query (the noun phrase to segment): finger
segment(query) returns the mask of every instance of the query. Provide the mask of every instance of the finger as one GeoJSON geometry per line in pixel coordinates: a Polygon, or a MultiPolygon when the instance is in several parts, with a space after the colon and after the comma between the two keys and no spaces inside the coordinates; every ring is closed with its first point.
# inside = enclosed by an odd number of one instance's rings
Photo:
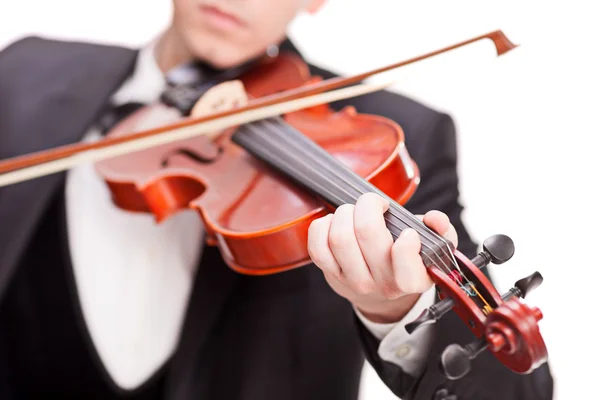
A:
{"type": "Polygon", "coordinates": [[[350,288],[360,294],[366,294],[371,292],[375,286],[373,279],[370,272],[357,241],[354,231],[354,205],[349,204],[345,204],[337,208],[333,216],[329,234],[329,246],[333,255],[341,269],[343,280],[350,288]]]}
{"type": "Polygon", "coordinates": [[[393,238],[386,225],[384,214],[389,207],[389,202],[382,197],[374,193],[368,193],[359,197],[355,206],[354,215],[354,229],[358,244],[373,278],[377,286],[387,299],[398,298],[401,294],[394,278],[394,273],[392,267],[391,248],[393,244],[393,238]]]}
{"type": "Polygon", "coordinates": [[[446,214],[436,210],[432,210],[427,213],[423,216],[423,221],[427,226],[453,243],[456,248],[458,244],[458,238],[457,233],[454,227],[450,222],[449,218],[446,214]]]}
{"type": "Polygon", "coordinates": [[[429,276],[419,253],[421,248],[420,238],[417,232],[412,229],[404,229],[392,247],[392,263],[394,272],[394,276],[398,286],[403,293],[422,293],[429,289],[434,283],[429,276]]]}
{"type": "Polygon", "coordinates": [[[331,223],[333,216],[331,213],[321,218],[314,220],[310,225],[308,231],[308,253],[315,265],[322,270],[325,274],[330,275],[338,279],[341,277],[341,270],[329,247],[329,235],[331,223]]]}

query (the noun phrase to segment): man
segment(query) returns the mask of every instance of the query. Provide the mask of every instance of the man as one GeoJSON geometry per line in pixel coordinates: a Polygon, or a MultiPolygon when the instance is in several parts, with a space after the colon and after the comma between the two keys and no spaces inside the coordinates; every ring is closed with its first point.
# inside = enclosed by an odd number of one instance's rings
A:
{"type": "MultiPolygon", "coordinates": [[[[183,212],[156,226],[151,216],[126,212],[113,205],[106,187],[91,165],[81,165],[67,172],[0,188],[0,326],[0,394],[2,399],[42,398],[81,399],[356,399],[364,353],[386,384],[402,399],[551,399],[553,382],[546,365],[527,377],[511,373],[489,354],[479,356],[470,375],[459,381],[447,381],[436,367],[441,350],[448,344],[470,342],[471,334],[453,314],[408,336],[403,327],[434,301],[434,290],[418,255],[420,243],[414,231],[406,230],[394,244],[381,218],[388,204],[369,194],[310,225],[308,248],[315,264],[272,276],[252,277],[236,274],[225,266],[216,248],[202,248],[203,228],[194,212],[183,212]]],[[[12,44],[0,53],[0,155],[3,159],[82,140],[97,140],[104,130],[99,122],[109,107],[157,101],[165,88],[165,74],[189,60],[200,60],[206,69],[232,69],[279,46],[281,50],[296,50],[285,38],[286,27],[299,11],[316,12],[324,0],[248,0],[239,2],[174,0],[173,22],[160,38],[138,52],[116,47],[28,38],[12,44]]],[[[477,251],[459,217],[454,128],[450,118],[401,96],[382,92],[336,103],[337,108],[353,104],[360,112],[382,115],[398,122],[405,131],[408,150],[420,166],[422,183],[407,207],[471,258],[477,251]]],[[[312,73],[329,79],[333,74],[312,66],[312,73]]]]}

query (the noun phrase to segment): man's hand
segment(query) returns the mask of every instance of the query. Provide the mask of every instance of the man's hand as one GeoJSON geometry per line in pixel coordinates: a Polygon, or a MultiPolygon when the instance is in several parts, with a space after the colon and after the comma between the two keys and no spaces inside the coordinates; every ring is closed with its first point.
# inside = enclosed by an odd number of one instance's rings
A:
{"type": "MultiPolygon", "coordinates": [[[[346,204],[339,207],[334,213],[313,221],[308,231],[308,252],[314,263],[322,270],[327,281],[338,294],[346,298],[372,322],[390,323],[400,321],[419,298],[420,294],[428,290],[433,284],[419,254],[421,243],[417,232],[411,229],[404,230],[395,242],[385,223],[383,215],[389,206],[389,202],[373,192],[361,196],[355,205],[346,204]]],[[[420,217],[427,226],[457,245],[457,233],[446,215],[438,211],[431,211],[420,217]]]]}

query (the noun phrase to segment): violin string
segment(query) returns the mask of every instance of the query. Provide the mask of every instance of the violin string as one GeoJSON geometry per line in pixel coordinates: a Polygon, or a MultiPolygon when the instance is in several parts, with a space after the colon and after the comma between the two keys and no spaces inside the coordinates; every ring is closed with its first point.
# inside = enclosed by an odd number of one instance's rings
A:
{"type": "MultiPolygon", "coordinates": [[[[321,164],[325,171],[330,173],[332,179],[340,178],[340,174],[346,175],[350,178],[355,180],[358,185],[363,186],[362,189],[348,180],[342,180],[343,183],[349,184],[351,188],[355,189],[358,194],[362,194],[367,191],[372,191],[376,192],[383,197],[389,199],[392,205],[396,202],[384,193],[361,177],[357,176],[354,171],[350,170],[344,165],[335,160],[332,163],[332,157],[329,153],[325,152],[322,148],[311,141],[306,140],[305,144],[302,136],[303,142],[297,143],[302,146],[307,144],[311,146],[311,150],[317,150],[317,155],[306,150],[305,153],[315,161],[321,164]],[[314,155],[324,156],[323,161],[314,155]],[[339,174],[337,175],[333,173],[334,168],[339,174]]],[[[415,229],[428,238],[431,236],[431,232],[424,231],[420,228],[422,225],[418,219],[410,214],[404,214],[409,219],[413,219],[415,229]]],[[[288,139],[294,139],[295,135],[285,135],[281,138],[288,141],[288,143],[297,145],[288,139]]],[[[284,120],[280,120],[280,124],[289,129],[293,129],[284,120]]],[[[266,123],[277,125],[272,121],[263,121],[266,123]]],[[[394,212],[394,209],[390,209],[391,214],[398,217],[394,212]]],[[[401,213],[403,211],[398,209],[401,213]]],[[[318,173],[320,171],[314,171],[318,173]]]]}
{"type": "MultiPolygon", "coordinates": [[[[427,252],[423,252],[423,254],[431,263],[451,277],[453,276],[451,269],[448,266],[443,258],[432,248],[426,243],[422,243],[424,247],[428,248],[439,260],[442,264],[442,266],[434,260],[431,257],[427,252]]],[[[311,184],[320,186],[321,192],[326,193],[337,200],[340,205],[346,202],[341,197],[337,196],[317,182],[312,181],[311,184]]],[[[346,186],[341,186],[330,180],[324,182],[332,184],[347,195],[355,202],[358,199],[343,188],[348,185],[348,182],[342,181],[346,186]]],[[[401,230],[394,222],[394,221],[384,216],[387,222],[399,231],[401,230]]],[[[394,213],[392,208],[389,214],[396,217],[399,221],[404,223],[408,226],[410,226],[394,213]]],[[[464,286],[460,282],[456,282],[460,287],[467,292],[470,290],[464,286]]],[[[309,166],[305,162],[300,162],[299,166],[305,169],[309,166]]],[[[261,148],[266,148],[274,143],[262,143],[261,148]]],[[[317,175],[324,175],[321,173],[308,168],[308,171],[312,173],[317,173],[317,175]]],[[[359,195],[363,193],[350,183],[350,186],[356,189],[359,195]]],[[[261,134],[262,133],[254,128],[250,128],[257,134],[261,134]]],[[[305,178],[310,175],[301,174],[301,176],[305,178]]],[[[296,173],[298,173],[298,165],[295,169],[296,173]]],[[[277,158],[280,163],[282,159],[277,157],[277,158]]],[[[296,158],[296,155],[292,155],[292,158],[296,158]]],[[[262,139],[268,141],[267,137],[262,139]]],[[[271,155],[269,152],[269,158],[271,155]]]]}
{"type": "MultiPolygon", "coordinates": [[[[392,205],[395,205],[395,201],[382,191],[363,178],[359,176],[353,171],[333,157],[318,145],[312,141],[305,139],[303,135],[286,135],[282,138],[287,139],[299,136],[302,141],[299,145],[308,145],[319,155],[323,156],[326,164],[321,163],[326,171],[330,171],[333,166],[339,173],[344,174],[353,179],[362,187],[363,192],[367,190],[376,192],[383,197],[388,199],[392,205]]],[[[408,219],[412,221],[415,229],[419,231],[423,236],[427,236],[435,244],[435,240],[447,242],[445,239],[428,229],[416,216],[401,208],[397,208],[397,211],[404,215],[408,219]]],[[[288,127],[294,131],[296,130],[279,117],[276,117],[271,120],[277,119],[282,126],[288,127]]],[[[360,189],[353,185],[352,187],[360,192],[360,189]]],[[[263,121],[267,123],[276,124],[272,121],[263,121]]],[[[315,161],[320,162],[319,158],[314,158],[315,161]]],[[[308,153],[309,157],[314,154],[308,153]]],[[[334,173],[333,178],[337,177],[334,173]]]]}
{"type": "MultiPolygon", "coordinates": [[[[340,197],[333,192],[329,190],[322,184],[318,182],[310,182],[317,187],[320,193],[326,194],[329,198],[334,200],[341,204],[347,203],[340,197]]],[[[290,163],[283,164],[284,159],[276,154],[267,153],[268,151],[256,148],[251,149],[257,153],[262,153],[261,156],[266,156],[268,155],[268,159],[276,161],[281,164],[286,165],[290,163]]],[[[299,172],[299,168],[295,168],[296,174],[303,178],[307,178],[310,176],[299,172]]],[[[345,192],[349,197],[355,201],[358,199],[349,193],[340,188],[340,190],[345,192]]],[[[437,264],[428,254],[424,255],[429,259],[431,263],[437,266],[437,264]]],[[[246,126],[252,131],[255,131],[255,128],[246,126]]],[[[399,229],[399,227],[395,226],[392,221],[392,225],[399,229]]]]}
{"type": "MultiPolygon", "coordinates": [[[[384,218],[393,227],[400,231],[399,226],[389,219],[392,217],[396,219],[401,223],[416,230],[420,235],[422,239],[422,244],[424,248],[432,252],[443,266],[442,269],[437,261],[433,263],[452,277],[451,268],[448,267],[446,259],[441,257],[440,255],[434,248],[440,249],[445,257],[447,257],[455,269],[459,269],[450,250],[446,253],[436,240],[439,236],[430,230],[418,219],[400,206],[392,199],[369,182],[359,176],[313,142],[309,142],[310,147],[317,151],[316,155],[307,150],[307,154],[312,157],[313,161],[321,165],[323,171],[328,174],[331,181],[341,180],[342,185],[336,185],[338,189],[342,186],[347,187],[348,185],[352,188],[356,190],[358,196],[367,192],[374,192],[379,194],[390,201],[390,206],[384,218]],[[337,176],[332,170],[337,170],[337,176]],[[342,179],[345,175],[348,179],[342,179]],[[413,223],[411,227],[411,220],[413,223]],[[427,242],[430,241],[431,245],[427,242]]],[[[294,133],[285,137],[287,139],[298,135],[294,129],[294,133]]],[[[298,137],[301,143],[307,140],[303,135],[298,137]]],[[[433,261],[426,251],[424,252],[428,259],[433,261]]],[[[322,175],[321,170],[316,173],[322,175]]],[[[356,202],[356,197],[352,199],[356,202]]],[[[284,120],[282,124],[286,124],[284,120]]]]}
{"type": "MultiPolygon", "coordinates": [[[[425,226],[421,220],[401,207],[396,207],[396,202],[378,188],[373,185],[361,177],[344,165],[315,143],[299,133],[282,118],[278,116],[260,121],[258,123],[275,125],[276,128],[286,127],[292,134],[277,135],[291,144],[302,146],[307,144],[313,150],[315,150],[316,154],[306,151],[304,152],[315,161],[320,162],[325,171],[330,172],[332,167],[336,169],[339,173],[344,174],[351,178],[356,178],[356,181],[363,187],[362,192],[359,188],[347,181],[342,182],[348,184],[361,194],[368,191],[373,191],[390,201],[390,214],[397,218],[408,226],[411,226],[393,211],[394,209],[413,222],[413,228],[419,232],[423,238],[430,239],[433,245],[441,249],[444,254],[462,277],[465,280],[472,285],[472,282],[466,277],[456,261],[451,247],[449,241],[442,237],[425,226]],[[329,161],[324,164],[318,157],[313,156],[317,154],[323,156],[323,161],[329,161]],[[300,143],[295,143],[287,139],[297,138],[300,143]],[[439,242],[443,243],[446,251],[440,246],[439,242]],[[274,121],[278,121],[277,125],[274,121]]],[[[333,180],[340,177],[332,173],[333,180]]],[[[430,246],[424,244],[426,247],[435,252],[430,246]]],[[[447,265],[443,263],[447,270],[447,265]]]]}
{"type": "Polygon", "coordinates": [[[289,144],[295,144],[292,139],[297,138],[299,141],[298,145],[309,145],[311,150],[315,150],[316,154],[312,153],[307,149],[306,154],[321,165],[325,171],[330,173],[332,180],[338,179],[344,175],[351,179],[342,180],[343,184],[348,184],[360,194],[370,191],[377,193],[390,201],[390,206],[389,210],[391,215],[397,218],[406,225],[411,226],[395,213],[395,210],[414,223],[412,227],[416,230],[423,236],[431,241],[433,245],[439,246],[436,241],[443,241],[451,255],[452,251],[448,245],[448,241],[428,228],[415,216],[402,208],[396,206],[396,202],[378,188],[373,185],[341,163],[318,145],[298,132],[280,117],[276,117],[262,122],[273,125],[277,128],[281,128],[272,120],[277,120],[281,126],[290,130],[294,134],[283,135],[282,139],[287,140],[289,144]],[[353,179],[362,189],[351,183],[353,179]],[[334,174],[332,169],[337,169],[338,175],[334,174]],[[323,160],[318,158],[317,155],[322,156],[323,160]]]}
{"type": "MultiPolygon", "coordinates": [[[[358,196],[369,191],[376,191],[372,184],[365,181],[343,165],[337,164],[337,160],[333,159],[329,153],[323,152],[321,148],[316,145],[312,142],[308,142],[311,146],[313,150],[317,150],[318,153],[310,152],[308,148],[304,150],[305,154],[309,156],[312,160],[321,165],[322,170],[313,171],[319,175],[323,175],[323,171],[330,175],[330,181],[341,180],[343,185],[349,186],[355,190],[358,196]],[[344,174],[351,179],[343,179],[344,174]],[[338,174],[334,174],[334,169],[338,170],[338,174]],[[361,189],[357,186],[363,186],[361,189]],[[351,183],[355,180],[355,184],[351,183]],[[319,155],[324,157],[318,157],[319,155]]],[[[395,217],[401,222],[410,227],[410,224],[405,221],[401,216],[397,215],[395,207],[395,202],[391,201],[388,215],[395,217]]],[[[430,239],[435,246],[435,241],[429,237],[427,231],[423,232],[419,227],[421,225],[417,224],[413,228],[420,232],[425,240],[430,239]]],[[[294,134],[290,134],[284,135],[283,139],[289,142],[293,142],[294,136],[298,136],[294,129],[294,134]]],[[[297,139],[303,141],[297,144],[302,148],[303,142],[308,140],[301,136],[297,139]]],[[[284,127],[289,127],[289,124],[282,120],[278,122],[284,127]]],[[[396,229],[400,228],[393,222],[386,218],[396,229]]],[[[273,121],[264,121],[267,123],[273,125],[273,121]]],[[[424,245],[432,250],[427,243],[424,245]]],[[[301,159],[301,163],[306,162],[301,159]]],[[[340,184],[336,186],[340,189],[340,184]]]]}
{"type": "MultiPolygon", "coordinates": [[[[430,249],[438,257],[443,264],[444,268],[440,267],[438,263],[431,259],[428,254],[425,254],[426,257],[430,259],[431,262],[439,268],[448,272],[446,273],[450,273],[448,267],[442,258],[425,243],[424,245],[430,249]]],[[[262,133],[263,130],[258,129],[254,126],[252,124],[244,125],[258,136],[263,136],[262,133]]],[[[268,145],[273,145],[275,141],[272,134],[266,138],[262,138],[268,141],[270,138],[270,143],[263,143],[262,148],[268,147],[268,145]],[[263,145],[267,144],[267,147],[263,145]]],[[[341,205],[345,202],[337,196],[336,196],[321,185],[319,185],[321,189],[327,191],[331,195],[337,197],[341,205]]],[[[334,185],[339,189],[340,189],[350,196],[352,200],[356,201],[358,199],[354,196],[353,196],[338,185],[334,185]]],[[[300,162],[299,166],[306,168],[310,166],[304,162],[300,162]]],[[[316,173],[322,176],[322,173],[313,169],[308,168],[310,172],[316,173]]],[[[392,208],[390,213],[400,220],[406,224],[403,220],[394,213],[392,208]]],[[[397,229],[401,230],[394,222],[388,220],[389,223],[397,229]]],[[[360,190],[354,185],[350,183],[351,187],[357,190],[359,194],[362,194],[360,190]]],[[[289,139],[289,135],[284,135],[283,139],[285,140],[289,139]]],[[[316,159],[313,157],[311,158],[321,164],[321,160],[316,159]]],[[[268,158],[272,158],[273,154],[269,153],[268,158]]],[[[330,178],[327,183],[332,183],[330,178]]],[[[285,121],[283,127],[287,127],[285,121]]],[[[293,158],[297,158],[293,155],[289,155],[293,158]]],[[[281,128],[281,126],[276,126],[277,128],[281,128]]],[[[304,179],[308,176],[304,175],[304,179]]],[[[279,161],[283,161],[280,158],[279,161]]],[[[285,164],[289,164],[289,160],[288,162],[285,164]]],[[[324,169],[328,171],[328,168],[324,169]]],[[[262,124],[265,125],[264,121],[262,124]]],[[[328,153],[326,154],[331,157],[328,153]]],[[[269,131],[272,129],[268,129],[269,131]]]]}
{"type": "MultiPolygon", "coordinates": [[[[350,182],[342,179],[342,183],[346,186],[349,186],[357,191],[359,195],[369,191],[375,191],[386,198],[390,200],[389,214],[410,227],[410,225],[394,212],[394,209],[407,216],[412,220],[423,238],[431,240],[434,246],[438,247],[449,260],[459,274],[472,288],[475,285],[466,277],[456,261],[447,240],[430,230],[418,219],[412,214],[400,207],[394,208],[395,201],[388,196],[373,185],[342,164],[323,149],[292,127],[284,120],[280,117],[275,117],[271,119],[259,121],[253,124],[245,125],[252,130],[258,137],[262,136],[262,130],[253,129],[250,125],[260,124],[264,125],[268,124],[273,125],[279,129],[274,129],[271,135],[265,138],[266,142],[262,144],[268,146],[273,144],[277,145],[276,141],[269,141],[269,138],[273,139],[273,134],[298,148],[302,149],[304,145],[308,144],[312,150],[316,150],[318,154],[324,156],[322,161],[307,149],[304,149],[305,154],[321,165],[323,169],[331,174],[334,179],[329,178],[328,183],[332,183],[350,197],[354,201],[358,200],[339,185],[335,185],[335,178],[339,179],[341,177],[331,173],[331,167],[338,167],[339,172],[355,179],[366,188],[362,191],[350,182]],[[427,235],[430,235],[444,243],[448,252],[447,254],[443,248],[427,235]],[[282,128],[287,129],[291,134],[279,134],[282,128]],[[290,142],[289,138],[297,138],[299,143],[290,142]],[[421,225],[425,229],[425,233],[420,229],[421,225]],[[323,165],[323,161],[328,161],[329,163],[323,165]],[[273,122],[277,119],[278,123],[273,122]]],[[[448,274],[450,278],[455,276],[444,260],[437,252],[426,243],[422,242],[423,246],[432,251],[435,256],[442,262],[443,268],[427,254],[423,252],[428,259],[441,270],[448,274]]],[[[322,172],[311,168],[302,158],[298,159],[295,154],[289,154],[290,157],[299,160],[299,165],[308,169],[308,171],[323,176],[322,172]]],[[[463,285],[460,281],[453,279],[462,289],[470,295],[474,295],[477,293],[463,285]]],[[[387,222],[400,231],[401,229],[395,223],[384,216],[387,222]]],[[[345,203],[341,200],[340,204],[345,203]]],[[[285,149],[279,148],[280,151],[285,149]]]]}

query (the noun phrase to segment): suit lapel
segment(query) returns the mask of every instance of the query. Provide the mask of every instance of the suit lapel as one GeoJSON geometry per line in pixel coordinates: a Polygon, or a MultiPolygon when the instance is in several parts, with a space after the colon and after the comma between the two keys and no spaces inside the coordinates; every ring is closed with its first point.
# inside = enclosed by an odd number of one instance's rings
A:
{"type": "MultiPolygon", "coordinates": [[[[97,118],[114,90],[119,87],[130,73],[137,53],[132,50],[114,47],[54,42],[41,39],[31,39],[1,56],[0,73],[4,75],[0,82],[0,113],[8,117],[0,119],[0,150],[2,158],[13,157],[57,146],[78,142],[97,118]],[[31,81],[37,81],[36,87],[30,89],[31,81]],[[19,67],[27,70],[22,73],[16,72],[19,67]]],[[[51,197],[62,185],[66,173],[58,173],[44,177],[0,188],[0,301],[3,296],[28,241],[51,197]]]]}

